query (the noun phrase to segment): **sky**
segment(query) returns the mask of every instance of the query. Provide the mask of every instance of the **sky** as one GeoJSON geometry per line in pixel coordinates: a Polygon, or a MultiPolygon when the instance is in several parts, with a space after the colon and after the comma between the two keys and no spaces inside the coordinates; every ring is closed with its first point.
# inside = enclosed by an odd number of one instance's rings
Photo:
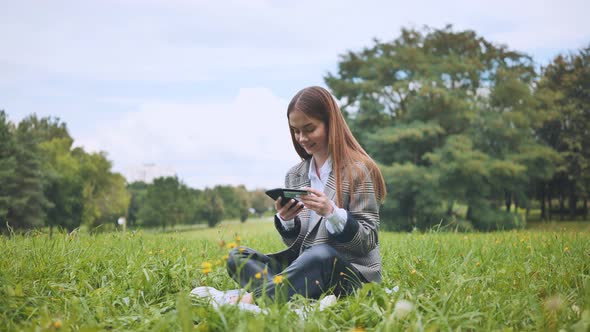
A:
{"type": "Polygon", "coordinates": [[[359,51],[373,44],[373,40],[390,41],[398,37],[402,27],[419,29],[426,25],[437,29],[451,23],[456,30],[473,30],[488,40],[531,55],[539,65],[547,64],[555,55],[574,52],[590,43],[590,1],[497,0],[491,1],[443,0],[385,1],[309,0],[289,1],[255,0],[216,1],[194,0],[22,0],[16,1],[0,0],[0,106],[14,124],[29,114],[57,117],[66,123],[76,146],[81,146],[88,152],[105,151],[114,171],[122,173],[128,181],[147,180],[156,176],[176,175],[189,186],[200,189],[217,185],[244,185],[249,189],[282,187],[286,170],[299,161],[290,139],[286,114],[287,103],[298,90],[311,85],[325,86],[323,76],[336,72],[340,55],[348,51],[359,51]]]}

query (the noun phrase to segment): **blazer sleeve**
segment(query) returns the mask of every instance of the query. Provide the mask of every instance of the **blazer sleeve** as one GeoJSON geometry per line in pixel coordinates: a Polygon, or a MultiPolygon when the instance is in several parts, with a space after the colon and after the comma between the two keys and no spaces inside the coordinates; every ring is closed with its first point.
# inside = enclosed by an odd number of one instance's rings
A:
{"type": "MultiPolygon", "coordinates": [[[[301,220],[299,216],[294,217],[294,228],[286,231],[279,219],[275,216],[274,220],[275,226],[283,241],[287,246],[298,251],[301,241],[296,241],[300,238],[301,228],[301,220]]],[[[287,173],[285,177],[285,188],[292,188],[294,184],[295,179],[294,178],[297,173],[295,170],[297,166],[296,166],[287,173]]]]}
{"type": "Polygon", "coordinates": [[[373,183],[367,168],[363,164],[360,168],[363,172],[356,172],[353,184],[350,184],[344,186],[343,191],[348,191],[348,203],[346,207],[348,217],[344,228],[341,233],[333,234],[329,234],[334,240],[340,243],[345,244],[347,248],[357,255],[362,256],[367,254],[378,246],[378,233],[380,221],[379,214],[379,205],[374,190],[373,183]],[[350,185],[353,185],[352,196],[349,191],[350,185]]]}

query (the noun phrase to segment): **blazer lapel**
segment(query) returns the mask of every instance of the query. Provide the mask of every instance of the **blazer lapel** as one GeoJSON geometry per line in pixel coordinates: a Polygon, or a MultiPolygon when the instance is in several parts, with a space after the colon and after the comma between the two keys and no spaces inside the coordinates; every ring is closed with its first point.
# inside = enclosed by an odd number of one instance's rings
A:
{"type": "MultiPolygon", "coordinates": [[[[310,160],[308,160],[305,166],[300,171],[297,175],[298,180],[295,182],[298,182],[295,187],[298,189],[305,187],[311,187],[311,183],[308,174],[309,174],[310,160]]],[[[299,215],[301,222],[302,231],[306,232],[312,229],[309,226],[311,221],[310,218],[310,209],[304,209],[299,215]]]]}
{"type": "Polygon", "coordinates": [[[331,201],[335,201],[336,194],[334,173],[335,172],[331,171],[328,178],[326,185],[324,189],[324,193],[331,201]]]}

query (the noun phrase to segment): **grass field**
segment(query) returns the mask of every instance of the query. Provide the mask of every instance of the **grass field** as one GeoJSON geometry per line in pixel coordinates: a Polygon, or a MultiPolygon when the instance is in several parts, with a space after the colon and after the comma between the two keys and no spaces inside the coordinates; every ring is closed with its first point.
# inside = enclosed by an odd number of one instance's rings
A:
{"type": "Polygon", "coordinates": [[[0,238],[0,331],[39,331],[160,330],[303,331],[398,330],[421,331],[476,330],[590,331],[590,232],[565,228],[549,229],[538,227],[526,231],[480,234],[430,233],[422,234],[381,233],[384,281],[381,285],[367,285],[354,296],[339,301],[324,311],[313,310],[317,305],[301,300],[285,305],[269,305],[266,314],[253,314],[228,306],[217,309],[190,298],[188,294],[193,287],[207,285],[222,289],[236,288],[236,284],[227,276],[223,260],[230,246],[240,244],[268,252],[281,250],[283,246],[270,221],[253,220],[244,224],[226,223],[214,229],[184,230],[180,232],[158,233],[145,231],[94,235],[80,234],[58,234],[51,239],[42,233],[0,238]],[[302,319],[291,309],[295,304],[311,310],[306,319],[302,319]],[[390,294],[387,290],[399,286],[399,291],[390,294]]]}

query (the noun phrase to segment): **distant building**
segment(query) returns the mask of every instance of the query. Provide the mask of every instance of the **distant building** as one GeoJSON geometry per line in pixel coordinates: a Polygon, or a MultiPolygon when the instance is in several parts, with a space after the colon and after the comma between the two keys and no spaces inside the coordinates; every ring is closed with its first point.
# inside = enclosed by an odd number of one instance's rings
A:
{"type": "Polygon", "coordinates": [[[155,178],[171,176],[175,176],[176,172],[172,166],[165,166],[157,165],[154,163],[148,163],[141,165],[128,167],[126,170],[125,175],[128,183],[139,181],[147,183],[151,183],[155,178]]]}

